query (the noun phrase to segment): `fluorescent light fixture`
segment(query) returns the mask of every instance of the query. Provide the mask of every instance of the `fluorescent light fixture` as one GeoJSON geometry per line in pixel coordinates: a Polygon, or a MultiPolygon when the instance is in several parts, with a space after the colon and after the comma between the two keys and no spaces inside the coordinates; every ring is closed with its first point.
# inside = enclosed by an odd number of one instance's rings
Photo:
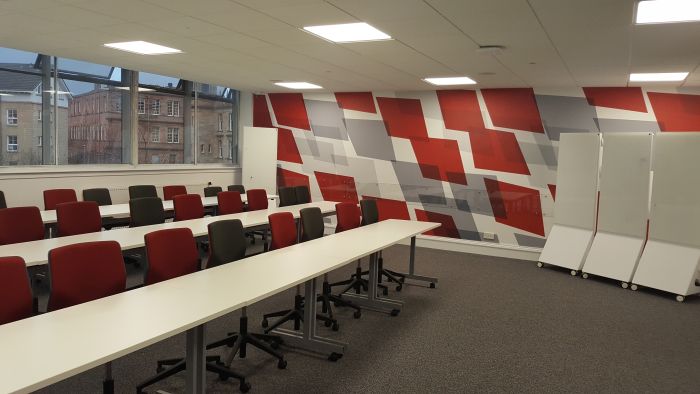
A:
{"type": "Polygon", "coordinates": [[[434,78],[425,78],[424,81],[434,85],[440,86],[459,85],[469,85],[476,84],[477,82],[468,77],[438,77],[434,78]]]}
{"type": "MultiPolygon", "coordinates": [[[[150,92],[155,91],[154,89],[146,88],[142,87],[138,87],[138,92],[150,92]]],[[[114,88],[120,90],[128,90],[131,88],[127,86],[118,86],[114,88]]]]}
{"type": "Polygon", "coordinates": [[[688,72],[676,72],[672,73],[631,73],[629,80],[631,82],[662,82],[683,81],[688,76],[688,72]]]}
{"type": "Polygon", "coordinates": [[[322,87],[321,86],[306,82],[274,82],[275,85],[291,89],[322,89],[322,87]]]}
{"type": "Polygon", "coordinates": [[[655,0],[651,1],[640,1],[637,8],[636,23],[641,24],[668,23],[683,22],[700,21],[700,1],[696,0],[655,0]]]}
{"type": "Polygon", "coordinates": [[[144,41],[132,41],[128,42],[107,43],[103,46],[120,50],[145,55],[155,55],[166,54],[181,53],[181,50],[160,45],[144,41]]]}
{"type": "Polygon", "coordinates": [[[392,37],[368,24],[363,22],[355,23],[328,25],[311,26],[303,27],[304,30],[327,40],[338,43],[360,42],[367,41],[391,40],[392,37]]]}

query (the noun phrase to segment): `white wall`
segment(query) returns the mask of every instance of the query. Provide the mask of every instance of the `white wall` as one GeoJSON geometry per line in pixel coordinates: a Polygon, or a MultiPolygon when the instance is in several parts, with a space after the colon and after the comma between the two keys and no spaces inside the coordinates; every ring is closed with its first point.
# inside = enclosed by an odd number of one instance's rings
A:
{"type": "Polygon", "coordinates": [[[152,184],[156,186],[160,195],[162,195],[162,185],[187,185],[188,192],[201,194],[209,181],[214,186],[221,186],[225,189],[227,185],[240,183],[240,167],[193,165],[144,166],[118,165],[116,166],[70,166],[7,168],[0,169],[0,190],[4,192],[9,207],[34,205],[43,209],[43,190],[55,188],[70,188],[75,189],[79,199],[82,199],[82,189],[104,187],[110,189],[113,203],[128,203],[128,186],[140,184],[152,184]]]}

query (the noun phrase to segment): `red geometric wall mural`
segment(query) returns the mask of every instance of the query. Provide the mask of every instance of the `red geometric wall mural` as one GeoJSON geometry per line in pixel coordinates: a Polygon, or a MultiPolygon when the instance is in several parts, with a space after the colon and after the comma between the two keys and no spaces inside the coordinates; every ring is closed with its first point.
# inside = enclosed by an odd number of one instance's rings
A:
{"type": "Polygon", "coordinates": [[[431,92],[402,92],[400,98],[369,92],[303,93],[256,95],[253,100],[253,121],[255,126],[278,127],[278,186],[309,185],[314,200],[359,202],[359,197],[377,199],[380,219],[397,218],[439,222],[441,226],[427,235],[484,241],[483,232],[495,233],[497,242],[531,247],[543,244],[553,221],[556,191],[557,152],[560,136],[574,132],[627,132],[631,130],[700,131],[700,94],[650,91],[636,88],[572,88],[557,94],[551,90],[523,89],[443,90],[431,92]],[[491,119],[494,126],[510,129],[506,131],[485,128],[485,119],[491,119]],[[301,133],[298,129],[310,131],[310,108],[315,132],[301,133]],[[596,111],[596,107],[620,109],[624,111],[596,111]],[[598,112],[605,113],[605,119],[598,118],[598,112]],[[649,99],[649,109],[643,104],[649,99]]]}

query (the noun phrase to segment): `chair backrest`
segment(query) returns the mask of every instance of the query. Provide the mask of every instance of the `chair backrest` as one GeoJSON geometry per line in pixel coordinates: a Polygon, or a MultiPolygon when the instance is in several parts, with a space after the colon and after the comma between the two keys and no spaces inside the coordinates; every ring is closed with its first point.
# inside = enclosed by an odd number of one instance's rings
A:
{"type": "Polygon", "coordinates": [[[265,189],[251,189],[246,192],[248,209],[249,211],[262,210],[268,208],[268,201],[266,191],[265,189]]]}
{"type": "Polygon", "coordinates": [[[74,202],[78,200],[74,189],[50,189],[44,191],[43,195],[45,210],[55,210],[57,204],[68,202],[74,202]]]}
{"type": "Polygon", "coordinates": [[[245,258],[247,242],[241,221],[237,219],[231,219],[227,220],[221,220],[208,224],[209,246],[209,258],[207,264],[207,268],[209,268],[245,258]]]}
{"type": "Polygon", "coordinates": [[[222,187],[218,186],[210,186],[204,188],[204,196],[207,197],[213,197],[217,196],[217,194],[223,190],[222,187]]]}
{"type": "Polygon", "coordinates": [[[356,204],[349,202],[342,202],[335,205],[336,211],[337,225],[335,231],[336,233],[360,227],[361,223],[361,213],[360,209],[356,204]]]}
{"type": "Polygon", "coordinates": [[[173,200],[175,196],[187,194],[187,191],[186,186],[182,185],[166,185],[168,186],[163,186],[163,199],[167,201],[168,200],[173,200]]]}
{"type": "Polygon", "coordinates": [[[115,241],[99,241],[74,244],[53,249],[49,251],[49,274],[50,292],[48,306],[48,310],[52,311],[116,294],[125,290],[126,282],[126,273],[123,257],[119,243],[115,241]]]}
{"type": "Polygon", "coordinates": [[[0,209],[8,208],[7,207],[6,201],[5,197],[4,192],[0,191],[0,209]]]}
{"type": "Polygon", "coordinates": [[[143,197],[129,200],[130,214],[130,227],[136,227],[155,224],[160,224],[165,222],[165,215],[161,198],[155,197],[143,197]]]}
{"type": "Polygon", "coordinates": [[[280,213],[275,213],[268,216],[269,223],[271,234],[270,250],[278,249],[293,245],[297,242],[297,229],[293,214],[290,212],[278,212],[280,213]]]}
{"type": "Polygon", "coordinates": [[[129,198],[131,199],[147,197],[158,197],[156,187],[153,185],[134,185],[128,187],[129,194],[129,198]]]}
{"type": "Polygon", "coordinates": [[[145,243],[148,265],[144,284],[148,285],[192,273],[198,271],[200,263],[199,255],[196,243],[190,228],[176,228],[152,232],[145,235],[145,243]]]}
{"type": "Polygon", "coordinates": [[[222,191],[217,194],[218,209],[217,209],[218,215],[222,215],[233,214],[243,212],[244,205],[243,204],[240,193],[236,191],[222,191]]]}
{"type": "Polygon", "coordinates": [[[61,203],[56,206],[57,224],[58,236],[66,236],[82,234],[94,232],[98,232],[102,230],[102,222],[98,204],[93,201],[80,201],[76,202],[61,203]]]}
{"type": "Polygon", "coordinates": [[[20,257],[13,256],[11,257],[0,257],[0,301],[0,325],[23,319],[32,316],[33,312],[33,297],[28,273],[24,260],[20,257]]]}
{"type": "Polygon", "coordinates": [[[302,233],[302,240],[305,241],[321,238],[324,234],[325,227],[323,219],[323,215],[320,208],[316,207],[312,207],[308,208],[304,208],[300,210],[300,214],[302,233]]]}
{"type": "Polygon", "coordinates": [[[100,206],[112,205],[112,201],[110,193],[107,188],[92,188],[90,189],[84,189],[82,192],[83,197],[83,201],[94,201],[100,206]]]}
{"type": "Polygon", "coordinates": [[[245,187],[242,185],[229,185],[227,188],[228,191],[237,191],[242,194],[246,193],[245,187]]]}
{"type": "Polygon", "coordinates": [[[311,197],[310,192],[308,187],[304,185],[294,187],[296,196],[297,204],[306,204],[311,202],[311,197]]]}
{"type": "Polygon", "coordinates": [[[31,207],[16,207],[0,209],[0,245],[10,244],[38,240],[43,239],[45,234],[43,222],[39,208],[33,206],[31,207]]]}
{"type": "Polygon", "coordinates": [[[175,196],[173,200],[175,215],[174,219],[177,221],[195,219],[204,217],[204,209],[200,195],[196,194],[181,194],[175,196]]]}
{"type": "Polygon", "coordinates": [[[360,200],[360,206],[362,214],[362,225],[366,225],[375,223],[379,221],[379,215],[376,200],[366,199],[360,200]]]}
{"type": "Polygon", "coordinates": [[[294,187],[281,187],[278,189],[279,201],[279,207],[283,207],[295,205],[297,204],[297,198],[296,193],[294,187]]]}

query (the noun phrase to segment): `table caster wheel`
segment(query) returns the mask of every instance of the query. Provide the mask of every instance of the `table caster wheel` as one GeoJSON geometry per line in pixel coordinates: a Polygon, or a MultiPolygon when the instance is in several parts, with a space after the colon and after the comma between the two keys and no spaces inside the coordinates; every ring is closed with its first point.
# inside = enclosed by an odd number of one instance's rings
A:
{"type": "Polygon", "coordinates": [[[537,267],[539,268],[543,268],[544,264],[541,262],[537,262],[537,267]]]}
{"type": "Polygon", "coordinates": [[[250,383],[246,382],[241,382],[239,388],[239,389],[242,393],[246,393],[250,390],[251,386],[250,383]]]}
{"type": "Polygon", "coordinates": [[[623,289],[627,289],[629,286],[630,285],[626,282],[621,282],[621,286],[623,289]]]}
{"type": "Polygon", "coordinates": [[[404,277],[400,277],[399,280],[401,283],[405,283],[405,279],[407,278],[404,277]]]}
{"type": "Polygon", "coordinates": [[[570,273],[572,276],[575,276],[579,273],[575,270],[571,270],[570,273]]]}
{"type": "Polygon", "coordinates": [[[159,374],[165,370],[163,367],[159,366],[156,369],[156,373],[159,374]]]}
{"type": "Polygon", "coordinates": [[[630,286],[631,290],[636,291],[638,288],[639,287],[635,284],[633,284],[630,286]]]}
{"type": "Polygon", "coordinates": [[[337,353],[334,352],[330,354],[328,358],[329,361],[335,362],[341,358],[344,355],[337,353]]]}
{"type": "Polygon", "coordinates": [[[685,298],[685,297],[681,295],[677,295],[676,297],[676,301],[681,302],[683,302],[685,298]]]}
{"type": "Polygon", "coordinates": [[[280,360],[279,360],[277,365],[278,369],[285,369],[287,365],[287,361],[282,359],[280,360]]]}
{"type": "Polygon", "coordinates": [[[395,317],[393,316],[398,316],[398,315],[400,311],[399,309],[393,309],[392,311],[391,309],[390,316],[395,317]]]}
{"type": "Polygon", "coordinates": [[[361,311],[358,310],[353,313],[353,317],[356,319],[359,319],[361,316],[361,311]]]}
{"type": "Polygon", "coordinates": [[[432,282],[429,284],[429,288],[433,289],[437,287],[436,286],[434,282],[432,282]]]}
{"type": "Polygon", "coordinates": [[[325,321],[324,324],[325,327],[331,327],[332,324],[334,324],[330,321],[325,321]]]}
{"type": "Polygon", "coordinates": [[[263,328],[267,328],[269,324],[267,319],[263,319],[261,323],[261,325],[263,328]]]}
{"type": "Polygon", "coordinates": [[[334,331],[338,331],[339,329],[339,323],[336,322],[332,324],[332,330],[334,331]]]}
{"type": "Polygon", "coordinates": [[[587,279],[589,277],[588,273],[582,273],[582,277],[583,279],[587,279]]]}
{"type": "Polygon", "coordinates": [[[270,344],[270,346],[271,348],[276,350],[277,349],[280,347],[280,342],[278,341],[272,341],[270,344]]]}

